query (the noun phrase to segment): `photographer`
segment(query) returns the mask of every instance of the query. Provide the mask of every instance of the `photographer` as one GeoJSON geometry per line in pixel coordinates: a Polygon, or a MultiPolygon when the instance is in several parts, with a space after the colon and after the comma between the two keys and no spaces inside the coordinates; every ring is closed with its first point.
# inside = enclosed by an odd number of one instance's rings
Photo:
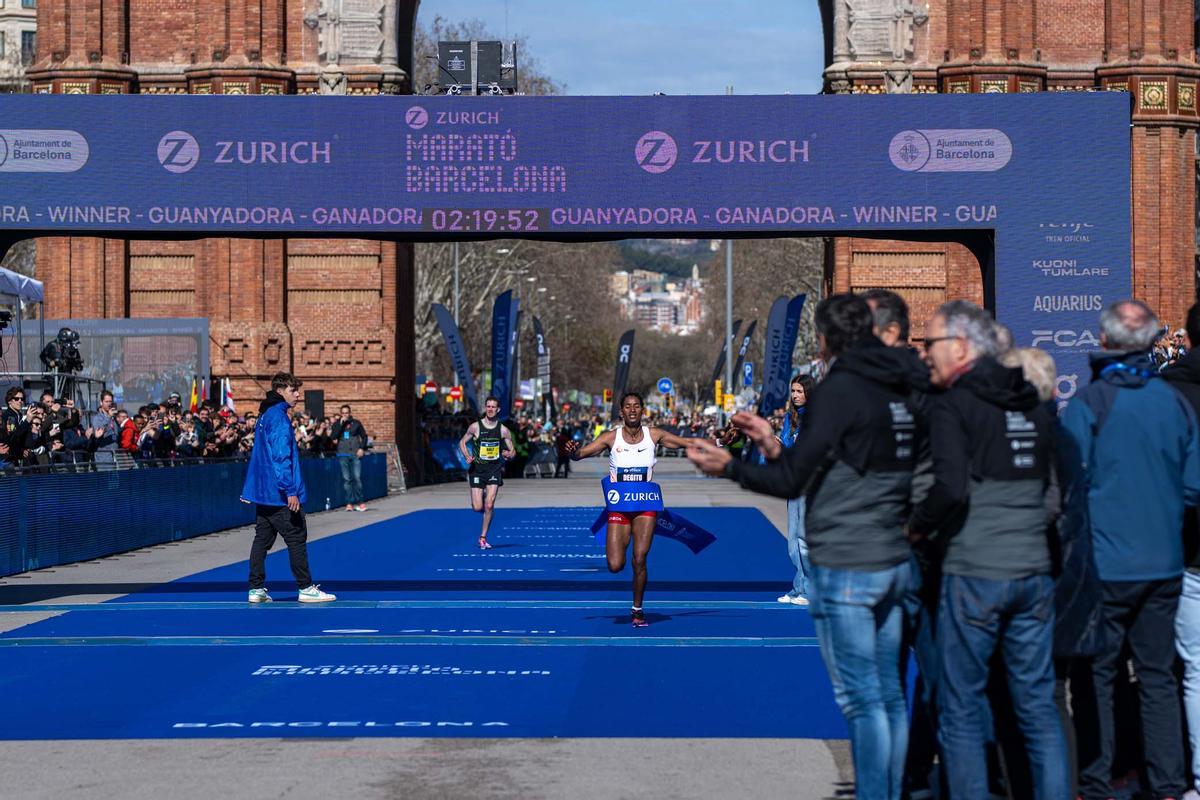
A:
{"type": "Polygon", "coordinates": [[[101,393],[101,402],[100,407],[91,419],[91,426],[94,432],[94,448],[98,450],[115,452],[118,446],[118,434],[115,416],[115,411],[112,392],[106,390],[101,393]]]}
{"type": "Polygon", "coordinates": [[[176,438],[175,447],[175,455],[181,458],[199,457],[203,452],[200,448],[200,442],[196,430],[197,424],[195,419],[189,419],[181,422],[179,434],[176,438]]]}
{"type": "Polygon", "coordinates": [[[14,466],[19,465],[23,457],[21,446],[24,439],[24,428],[27,424],[24,407],[25,393],[21,387],[11,387],[6,391],[4,408],[0,413],[0,459],[14,466]]]}

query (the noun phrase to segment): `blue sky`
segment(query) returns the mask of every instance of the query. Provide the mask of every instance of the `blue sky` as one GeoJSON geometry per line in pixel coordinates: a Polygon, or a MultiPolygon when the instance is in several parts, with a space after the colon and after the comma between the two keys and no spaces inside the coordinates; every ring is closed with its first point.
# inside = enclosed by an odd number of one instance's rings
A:
{"type": "Polygon", "coordinates": [[[425,24],[437,14],[449,20],[481,19],[498,37],[526,35],[529,49],[547,73],[566,84],[569,95],[645,95],[660,91],[669,94],[723,94],[727,85],[733,85],[735,94],[810,94],[820,91],[823,62],[823,42],[817,3],[812,0],[742,0],[732,3],[713,0],[421,0],[418,20],[425,24]]]}

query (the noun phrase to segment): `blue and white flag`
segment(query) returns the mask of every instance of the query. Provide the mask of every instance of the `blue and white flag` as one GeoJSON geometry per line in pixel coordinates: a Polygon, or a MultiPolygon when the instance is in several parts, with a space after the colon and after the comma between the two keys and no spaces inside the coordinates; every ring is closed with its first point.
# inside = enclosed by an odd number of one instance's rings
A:
{"type": "Polygon", "coordinates": [[[516,314],[516,303],[513,299],[511,289],[499,295],[494,302],[492,320],[492,380],[490,392],[501,404],[499,419],[508,419],[510,411],[512,396],[511,376],[513,355],[514,325],[516,314]]]}
{"type": "Polygon", "coordinates": [[[777,409],[784,407],[788,397],[792,366],[792,356],[797,337],[800,319],[806,295],[800,294],[789,300],[782,296],[774,302],[769,315],[763,365],[763,391],[757,409],[761,416],[768,417],[777,409]]]}

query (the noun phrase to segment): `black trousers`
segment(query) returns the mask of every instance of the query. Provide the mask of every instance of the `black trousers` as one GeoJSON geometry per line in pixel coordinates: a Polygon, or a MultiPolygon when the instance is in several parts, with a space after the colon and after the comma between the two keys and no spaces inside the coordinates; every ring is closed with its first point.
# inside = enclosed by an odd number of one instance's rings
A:
{"type": "Polygon", "coordinates": [[[1176,658],[1174,624],[1181,587],[1181,578],[1145,582],[1103,582],[1104,627],[1106,639],[1104,651],[1094,659],[1092,666],[1098,727],[1097,751],[1086,753],[1081,740],[1080,791],[1085,800],[1112,797],[1111,776],[1115,748],[1114,689],[1124,664],[1121,654],[1127,642],[1138,681],[1143,741],[1143,754],[1150,798],[1180,797],[1187,788],[1180,709],[1180,690],[1173,669],[1176,658]]]}
{"type": "Polygon", "coordinates": [[[303,511],[292,512],[285,506],[272,506],[256,505],[256,529],[249,561],[250,568],[249,581],[251,589],[265,588],[265,559],[277,536],[281,536],[287,545],[291,569],[300,590],[312,585],[307,556],[307,527],[303,511]]]}

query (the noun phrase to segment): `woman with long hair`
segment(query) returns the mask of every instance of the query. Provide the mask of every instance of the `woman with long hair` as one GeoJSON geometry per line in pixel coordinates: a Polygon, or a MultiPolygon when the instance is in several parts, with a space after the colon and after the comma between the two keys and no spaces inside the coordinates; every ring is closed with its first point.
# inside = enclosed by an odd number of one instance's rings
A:
{"type": "MultiPolygon", "coordinates": [[[[787,539],[788,554],[796,570],[792,588],[785,594],[777,598],[778,602],[807,606],[811,571],[805,534],[804,521],[806,502],[805,495],[787,501],[788,530],[787,539]]],[[[794,445],[802,429],[805,408],[811,392],[816,384],[809,375],[797,375],[791,380],[789,402],[782,428],[778,437],[784,448],[789,448],[794,445]]]]}

